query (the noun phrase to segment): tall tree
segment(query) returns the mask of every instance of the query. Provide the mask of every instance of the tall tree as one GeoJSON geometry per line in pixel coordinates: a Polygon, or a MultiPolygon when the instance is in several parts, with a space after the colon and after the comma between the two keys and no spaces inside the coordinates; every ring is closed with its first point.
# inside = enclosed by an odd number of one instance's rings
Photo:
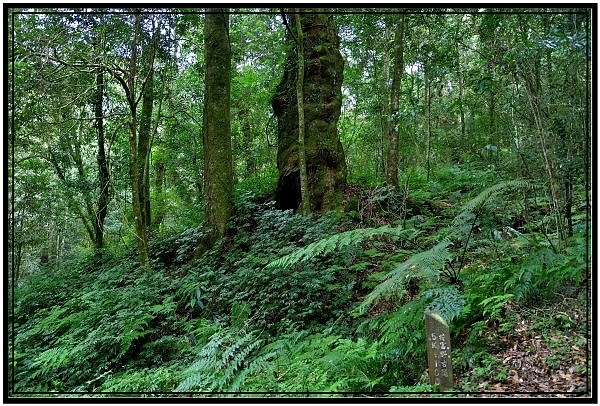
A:
{"type": "MultiPolygon", "coordinates": [[[[109,194],[109,161],[105,147],[104,103],[105,81],[102,60],[106,44],[102,25],[103,17],[75,14],[67,16],[53,16],[44,25],[44,34],[34,42],[15,44],[20,54],[38,68],[30,81],[39,93],[36,102],[44,106],[41,113],[46,120],[45,131],[40,132],[45,151],[41,156],[49,162],[59,180],[69,209],[80,219],[91,242],[96,249],[102,249],[104,242],[104,220],[108,212],[109,194]],[[92,164],[90,142],[93,138],[90,123],[94,124],[96,136],[96,168],[92,164]],[[76,23],[90,28],[82,32],[74,28],[76,23]],[[73,46],[73,38],[78,38],[77,43],[90,45],[73,46]],[[43,44],[51,44],[52,52],[43,44]],[[91,185],[98,179],[97,189],[91,185]],[[60,71],[68,73],[57,76],[60,71]],[[90,106],[93,117],[89,117],[90,106]]],[[[33,22],[30,17],[23,17],[23,23],[33,22]]]]}
{"type": "MultiPolygon", "coordinates": [[[[341,88],[344,62],[339,49],[339,40],[332,16],[323,9],[305,9],[300,16],[304,69],[303,91],[304,99],[304,137],[307,173],[308,194],[311,198],[311,211],[318,213],[338,208],[341,203],[346,180],[346,166],[344,153],[337,129],[342,100],[341,88]]],[[[300,188],[299,125],[297,84],[298,76],[297,37],[287,23],[291,18],[285,17],[288,30],[288,48],[282,81],[278,85],[272,101],[273,109],[277,118],[278,144],[277,163],[279,174],[276,196],[277,207],[281,209],[297,209],[302,201],[300,188]]]]}
{"type": "Polygon", "coordinates": [[[121,79],[120,81],[125,92],[130,112],[129,131],[129,165],[133,212],[135,223],[135,231],[140,263],[143,267],[148,264],[148,233],[150,224],[149,175],[149,160],[151,151],[150,136],[153,102],[153,81],[155,53],[160,30],[155,21],[152,21],[152,39],[148,41],[142,41],[142,18],[141,14],[134,14],[134,19],[132,36],[130,46],[129,65],[125,80],[121,79]],[[137,82],[141,82],[140,89],[142,100],[142,109],[138,124],[137,106],[140,99],[136,91],[137,82]],[[138,64],[138,58],[142,59],[145,70],[140,70],[138,64]],[[138,54],[141,47],[142,55],[138,54]]]}
{"type": "Polygon", "coordinates": [[[204,186],[206,199],[205,212],[206,226],[210,243],[225,235],[227,223],[231,215],[232,207],[233,174],[232,157],[230,99],[231,65],[231,49],[229,39],[229,18],[228,9],[207,9],[204,28],[205,58],[205,90],[203,123],[204,163],[204,186]]]}
{"type": "Polygon", "coordinates": [[[93,105],[95,118],[95,126],[97,134],[97,156],[99,191],[94,227],[94,244],[99,253],[104,245],[104,223],[107,213],[108,204],[110,199],[110,181],[105,144],[104,114],[103,109],[104,90],[105,86],[103,69],[99,68],[96,74],[96,87],[93,101],[93,105]]]}
{"type": "MultiPolygon", "coordinates": [[[[398,14],[398,19],[396,23],[396,30],[394,40],[394,64],[390,97],[390,104],[391,122],[388,129],[388,155],[386,173],[386,181],[388,185],[397,188],[398,186],[398,147],[399,137],[398,133],[399,107],[400,89],[404,64],[403,52],[404,46],[404,24],[405,14],[398,14]]],[[[405,11],[402,8],[400,12],[405,11]]]]}

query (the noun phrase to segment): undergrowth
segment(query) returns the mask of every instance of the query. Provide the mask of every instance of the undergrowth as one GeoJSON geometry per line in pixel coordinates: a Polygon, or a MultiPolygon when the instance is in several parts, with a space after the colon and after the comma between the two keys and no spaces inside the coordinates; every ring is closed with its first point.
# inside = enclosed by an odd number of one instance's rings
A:
{"type": "Polygon", "coordinates": [[[525,305],[551,300],[559,292],[575,292],[587,281],[587,230],[582,214],[577,212],[573,236],[560,244],[550,231],[552,218],[539,207],[544,199],[524,200],[524,189],[529,195],[541,193],[539,188],[522,181],[499,181],[493,172],[445,168],[428,182],[420,173],[405,174],[403,189],[366,188],[348,201],[346,213],[334,213],[318,217],[297,215],[292,212],[275,210],[272,203],[239,190],[236,196],[235,212],[228,235],[205,253],[196,250],[204,235],[201,226],[156,236],[152,242],[152,270],[138,268],[135,255],[107,250],[101,262],[91,256],[83,256],[57,269],[45,269],[15,285],[13,314],[9,322],[9,377],[13,392],[202,392],[233,396],[237,391],[282,393],[358,392],[384,396],[389,392],[435,391],[427,382],[423,312],[438,311],[451,327],[458,373],[469,367],[484,371],[489,358],[480,356],[495,344],[485,340],[484,329],[500,324],[510,303],[525,305]],[[369,223],[364,215],[369,211],[376,214],[369,223]],[[528,221],[523,223],[523,211],[527,208],[528,221]]]}

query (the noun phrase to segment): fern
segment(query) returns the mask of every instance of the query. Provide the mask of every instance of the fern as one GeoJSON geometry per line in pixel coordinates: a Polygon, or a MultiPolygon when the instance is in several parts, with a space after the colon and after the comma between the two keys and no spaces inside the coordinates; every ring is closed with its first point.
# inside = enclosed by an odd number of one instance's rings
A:
{"type": "Polygon", "coordinates": [[[245,380],[247,376],[249,376],[261,371],[264,370],[265,366],[268,364],[281,353],[278,351],[271,351],[264,354],[262,354],[253,359],[249,364],[249,365],[236,375],[229,386],[229,391],[234,392],[239,391],[245,380]]]}
{"type": "Polygon", "coordinates": [[[358,313],[362,314],[371,304],[384,298],[388,298],[394,296],[400,299],[406,294],[405,286],[407,281],[417,277],[423,278],[433,283],[439,278],[440,271],[442,270],[446,262],[452,258],[448,248],[452,243],[449,239],[445,239],[426,251],[415,254],[405,261],[401,263],[384,277],[384,281],[377,285],[372,292],[368,294],[358,308],[358,313]]]}
{"type": "Polygon", "coordinates": [[[38,375],[42,376],[47,375],[59,368],[66,363],[72,355],[72,348],[65,346],[58,346],[44,351],[34,360],[32,365],[35,371],[32,375],[36,376],[38,375]]]}
{"type": "Polygon", "coordinates": [[[394,237],[405,237],[414,230],[407,230],[386,225],[381,227],[350,230],[340,233],[331,236],[312,243],[291,253],[269,263],[266,268],[284,267],[289,267],[298,263],[320,256],[329,254],[346,246],[358,244],[365,240],[382,235],[386,235],[394,237]]]}
{"type": "Polygon", "coordinates": [[[460,229],[462,225],[470,223],[473,218],[473,214],[480,210],[485,205],[488,200],[497,195],[511,189],[523,189],[534,188],[535,186],[529,182],[522,180],[511,180],[501,182],[487,188],[481,192],[475,197],[463,205],[460,213],[456,216],[452,222],[451,230],[455,231],[460,229]]]}
{"type": "MultiPolygon", "coordinates": [[[[528,182],[521,180],[513,180],[501,182],[490,187],[481,192],[475,197],[463,205],[459,214],[454,218],[449,227],[441,230],[440,235],[447,235],[443,240],[429,249],[415,254],[400,264],[384,277],[383,282],[376,286],[372,292],[367,295],[357,310],[358,315],[364,313],[368,307],[379,300],[393,296],[401,299],[406,292],[406,282],[412,278],[419,277],[432,283],[436,282],[441,274],[446,275],[453,281],[458,280],[458,273],[464,262],[464,258],[471,236],[472,230],[480,211],[491,198],[509,189],[530,188],[534,186],[528,182]],[[448,248],[457,240],[462,240],[463,251],[458,269],[454,269],[450,263],[452,256],[448,248]],[[451,272],[445,270],[446,263],[451,267],[451,272]]],[[[447,297],[453,305],[446,309],[442,308],[448,318],[456,316],[464,304],[457,295],[447,297]]],[[[433,301],[439,305],[442,301],[433,301]]]]}
{"type": "MultiPolygon", "coordinates": [[[[356,391],[377,390],[381,380],[384,369],[379,349],[379,343],[360,338],[353,340],[336,335],[316,334],[306,335],[306,331],[297,331],[285,335],[262,348],[259,354],[241,374],[249,377],[246,390],[285,392],[344,391],[356,391]]],[[[232,383],[231,389],[236,388],[232,383]]]]}
{"type": "Polygon", "coordinates": [[[261,345],[263,341],[258,338],[257,332],[253,331],[246,333],[241,333],[233,329],[225,328],[214,334],[210,340],[199,353],[199,358],[186,372],[189,376],[177,386],[176,391],[209,391],[230,392],[238,390],[244,382],[245,377],[269,360],[270,356],[257,357],[251,361],[251,356],[261,345]]]}
{"type": "Polygon", "coordinates": [[[513,294],[504,294],[502,295],[493,296],[485,299],[479,303],[479,307],[483,309],[482,314],[490,319],[497,319],[502,309],[506,304],[508,302],[512,300],[514,296],[513,294]]]}
{"type": "Polygon", "coordinates": [[[214,370],[220,363],[217,357],[222,343],[226,341],[228,337],[221,331],[217,331],[199,353],[199,357],[197,361],[193,363],[191,367],[187,371],[190,375],[177,387],[176,391],[187,391],[193,388],[201,387],[205,382],[205,376],[202,372],[214,370]]]}
{"type": "Polygon", "coordinates": [[[426,308],[426,310],[434,311],[440,314],[445,321],[449,324],[456,316],[458,316],[465,306],[466,302],[464,297],[455,286],[449,285],[451,286],[442,286],[429,289],[421,294],[425,299],[431,299],[431,301],[426,308]]]}
{"type": "Polygon", "coordinates": [[[88,386],[96,381],[104,378],[108,376],[102,384],[93,391],[98,392],[163,392],[170,391],[180,378],[180,371],[173,367],[165,366],[151,368],[144,368],[140,370],[128,370],[112,374],[112,371],[108,371],[93,380],[87,382],[79,388],[75,388],[79,391],[89,391],[88,386]]]}

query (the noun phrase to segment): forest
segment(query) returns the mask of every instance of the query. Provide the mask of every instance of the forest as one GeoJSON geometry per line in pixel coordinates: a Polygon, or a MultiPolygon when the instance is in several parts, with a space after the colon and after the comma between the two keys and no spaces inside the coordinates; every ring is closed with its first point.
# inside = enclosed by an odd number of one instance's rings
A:
{"type": "Polygon", "coordinates": [[[4,400],[58,398],[323,398],[593,398],[592,375],[592,153],[592,19],[598,7],[484,8],[43,8],[4,7],[5,28],[7,229],[6,234],[4,400]],[[436,314],[448,327],[453,385],[442,387],[429,366],[425,314],[436,314]]]}

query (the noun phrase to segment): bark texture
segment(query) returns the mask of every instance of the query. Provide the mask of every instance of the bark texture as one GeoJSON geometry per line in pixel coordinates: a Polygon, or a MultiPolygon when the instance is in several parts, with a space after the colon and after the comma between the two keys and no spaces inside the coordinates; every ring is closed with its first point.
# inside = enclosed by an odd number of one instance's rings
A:
{"type": "Polygon", "coordinates": [[[206,70],[205,75],[205,98],[203,124],[204,162],[204,186],[206,203],[205,216],[207,229],[209,236],[209,244],[225,235],[227,224],[232,212],[232,201],[233,179],[231,132],[230,99],[231,53],[229,41],[229,17],[226,9],[207,9],[204,31],[205,45],[206,70]]]}
{"type": "MultiPolygon", "coordinates": [[[[311,211],[317,213],[339,208],[341,203],[346,180],[346,166],[344,153],[339,137],[337,126],[340,114],[342,97],[341,88],[343,77],[343,59],[339,50],[339,39],[331,14],[315,13],[324,11],[317,9],[308,14],[301,14],[302,40],[304,60],[304,79],[303,83],[304,105],[304,138],[308,186],[311,199],[311,211]]],[[[278,145],[277,161],[279,176],[276,194],[277,209],[297,209],[301,202],[299,156],[299,144],[298,107],[296,91],[296,81],[298,73],[296,36],[292,37],[288,31],[289,50],[285,61],[283,78],[276,89],[272,104],[277,119],[278,145]]],[[[287,21],[294,21],[294,17],[288,14],[287,21]]]]}
{"type": "Polygon", "coordinates": [[[311,210],[310,203],[310,195],[308,187],[307,167],[306,162],[305,135],[304,100],[303,91],[305,65],[304,60],[303,33],[299,13],[296,13],[294,20],[296,30],[297,66],[296,95],[298,115],[298,149],[299,171],[300,180],[301,202],[298,211],[303,215],[309,214],[311,210]]]}

